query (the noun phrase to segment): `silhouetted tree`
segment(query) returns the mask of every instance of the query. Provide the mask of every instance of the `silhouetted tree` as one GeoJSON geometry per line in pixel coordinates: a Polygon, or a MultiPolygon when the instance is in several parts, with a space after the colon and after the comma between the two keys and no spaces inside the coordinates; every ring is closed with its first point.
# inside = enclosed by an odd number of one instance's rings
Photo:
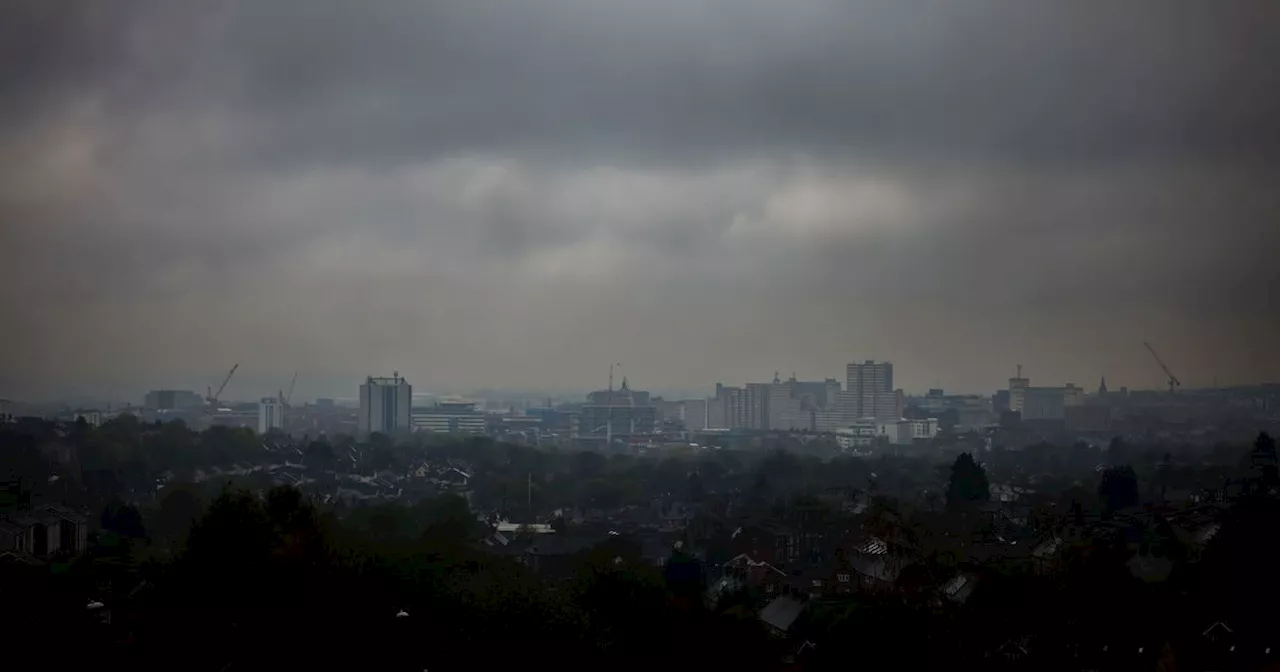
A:
{"type": "Polygon", "coordinates": [[[202,505],[192,485],[171,485],[165,488],[151,526],[153,535],[158,539],[170,544],[175,544],[181,541],[202,511],[202,505]]]}
{"type": "Polygon", "coordinates": [[[976,462],[970,453],[963,453],[957,457],[952,466],[946,494],[948,508],[953,511],[964,510],[982,502],[986,502],[990,496],[989,484],[985,470],[976,462]]]}
{"type": "Polygon", "coordinates": [[[1280,486],[1280,476],[1277,469],[1277,454],[1275,442],[1269,434],[1262,432],[1257,438],[1249,456],[1253,482],[1252,491],[1265,492],[1274,487],[1280,486]]]}
{"type": "Polygon", "coordinates": [[[1137,477],[1132,467],[1128,465],[1124,465],[1107,469],[1103,474],[1099,485],[1098,492],[1104,503],[1106,512],[1110,514],[1122,509],[1135,506],[1139,503],[1139,494],[1137,477]]]}
{"type": "Polygon", "coordinates": [[[701,474],[696,471],[689,473],[688,480],[688,488],[687,497],[690,502],[698,503],[704,501],[706,496],[706,491],[701,474]]]}
{"type": "Polygon", "coordinates": [[[139,510],[133,505],[119,503],[106,506],[101,517],[102,528],[126,538],[133,539],[143,539],[147,536],[139,510]]]}

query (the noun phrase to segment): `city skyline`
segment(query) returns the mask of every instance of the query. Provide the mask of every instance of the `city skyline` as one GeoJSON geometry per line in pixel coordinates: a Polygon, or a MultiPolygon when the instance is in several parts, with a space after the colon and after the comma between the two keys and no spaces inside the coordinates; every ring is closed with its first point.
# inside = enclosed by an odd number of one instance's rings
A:
{"type": "Polygon", "coordinates": [[[0,305],[8,327],[0,354],[0,396],[41,400],[71,393],[105,396],[185,385],[200,392],[237,361],[244,366],[227,394],[249,400],[273,393],[300,370],[299,398],[334,395],[370,372],[400,370],[424,387],[592,389],[616,360],[647,387],[705,389],[715,382],[769,381],[775,368],[805,378],[838,377],[845,362],[870,358],[896,362],[902,389],[994,390],[1019,363],[1038,381],[1160,389],[1165,378],[1141,344],[1150,340],[1187,387],[1280,381],[1280,357],[1275,348],[1280,159],[1280,43],[1260,27],[1280,24],[1280,4],[1246,0],[1220,12],[1180,0],[1050,3],[986,0],[961,3],[573,0],[418,3],[206,3],[142,0],[127,5],[16,0],[2,9],[10,60],[24,66],[0,88],[0,305]]]}
{"type": "MultiPolygon", "coordinates": [[[[714,398],[718,384],[728,387],[765,384],[777,378],[812,382],[833,381],[848,392],[847,368],[872,362],[891,365],[890,379],[897,381],[897,374],[908,370],[898,363],[884,360],[855,360],[839,367],[839,373],[806,375],[774,368],[770,374],[753,377],[727,376],[705,385],[685,388],[668,386],[642,378],[636,387],[668,400],[714,398]]],[[[413,385],[413,399],[473,399],[499,396],[534,399],[553,397],[558,401],[581,401],[593,392],[607,389],[608,382],[606,377],[594,385],[554,387],[533,385],[484,388],[425,384],[413,385]]],[[[1167,379],[1158,384],[1133,386],[1104,375],[1095,380],[1059,379],[1037,376],[1031,367],[1023,366],[1009,372],[987,389],[970,389],[931,384],[920,387],[905,386],[894,382],[892,389],[902,390],[908,397],[924,397],[932,390],[941,389],[947,394],[989,397],[995,392],[1008,389],[1010,380],[1019,374],[1030,379],[1033,385],[1056,387],[1072,384],[1091,394],[1105,378],[1112,392],[1126,388],[1132,391],[1158,391],[1167,389],[1167,379]]],[[[158,386],[111,396],[96,396],[73,392],[48,398],[11,398],[10,401],[25,403],[47,403],[94,406],[151,406],[149,401],[138,402],[159,392],[194,393],[191,398],[202,399],[195,384],[186,386],[179,384],[158,386]]],[[[331,399],[350,405],[359,405],[360,390],[369,376],[381,378],[381,372],[342,380],[330,387],[308,382],[304,371],[300,373],[292,399],[295,404],[313,403],[318,399],[331,399]]],[[[260,397],[276,399],[287,388],[237,373],[229,382],[220,400],[225,403],[257,403],[260,397]]],[[[1187,390],[1221,388],[1250,385],[1230,385],[1217,381],[1207,385],[1191,384],[1181,388],[1187,390]]],[[[406,380],[419,380],[410,372],[396,370],[395,374],[406,380]]],[[[620,386],[624,377],[619,367],[615,388],[620,386]]],[[[1275,381],[1260,381],[1265,385],[1275,381]]]]}

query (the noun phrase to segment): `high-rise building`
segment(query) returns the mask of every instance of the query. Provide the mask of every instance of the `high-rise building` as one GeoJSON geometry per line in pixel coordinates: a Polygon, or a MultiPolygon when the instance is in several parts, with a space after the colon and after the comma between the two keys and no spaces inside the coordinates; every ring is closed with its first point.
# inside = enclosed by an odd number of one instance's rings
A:
{"type": "Polygon", "coordinates": [[[749,383],[743,387],[730,387],[717,383],[715,397],[709,402],[711,406],[708,410],[708,428],[763,430],[768,428],[768,401],[771,385],[767,383],[749,383]]]}
{"type": "Polygon", "coordinates": [[[901,415],[901,403],[894,390],[893,381],[893,363],[868,360],[862,363],[851,363],[847,365],[847,391],[857,396],[857,412],[860,418],[874,418],[880,420],[897,420],[901,415]]]}
{"type": "Polygon", "coordinates": [[[357,431],[363,437],[375,432],[392,435],[412,431],[411,412],[412,387],[396,371],[392,377],[368,377],[359,389],[360,397],[360,407],[357,422],[357,431]]]}
{"type": "Polygon", "coordinates": [[[850,427],[859,419],[857,394],[846,391],[836,391],[830,395],[831,401],[829,405],[815,411],[814,416],[815,430],[819,432],[836,432],[850,427]]]}
{"type": "Polygon", "coordinates": [[[767,429],[778,431],[807,430],[812,429],[811,414],[804,413],[801,400],[795,393],[795,378],[785,382],[779,380],[776,374],[773,382],[770,386],[766,399],[767,403],[766,407],[767,429]]]}
{"type": "Polygon", "coordinates": [[[1025,390],[1030,387],[1030,379],[1022,377],[1022,365],[1017,365],[1017,375],[1009,379],[1008,384],[1009,400],[1008,402],[1009,410],[1021,413],[1023,410],[1025,399],[1025,390]]]}
{"type": "Polygon", "coordinates": [[[263,397],[259,403],[258,412],[258,430],[259,434],[265,434],[270,431],[283,429],[284,424],[283,413],[283,406],[278,398],[270,397],[263,397]]]}
{"type": "Polygon", "coordinates": [[[767,409],[768,429],[778,431],[811,431],[815,428],[814,417],[817,409],[824,407],[830,390],[829,381],[807,382],[797,381],[793,374],[787,381],[780,381],[776,373],[767,398],[767,409]]]}

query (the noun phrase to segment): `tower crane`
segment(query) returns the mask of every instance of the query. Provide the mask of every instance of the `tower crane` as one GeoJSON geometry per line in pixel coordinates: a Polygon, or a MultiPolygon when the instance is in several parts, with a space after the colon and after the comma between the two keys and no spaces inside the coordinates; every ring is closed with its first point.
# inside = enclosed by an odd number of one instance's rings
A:
{"type": "Polygon", "coordinates": [[[207,395],[206,400],[209,404],[212,407],[217,405],[218,399],[221,394],[238,368],[239,364],[237,362],[229,371],[223,380],[216,392],[207,395]]]}
{"type": "Polygon", "coordinates": [[[279,396],[279,400],[282,406],[288,407],[295,387],[297,376],[297,372],[295,372],[291,381],[287,394],[281,392],[279,396]]]}
{"type": "Polygon", "coordinates": [[[1182,385],[1181,381],[1177,378],[1163,361],[1154,349],[1149,342],[1144,341],[1143,343],[1168,378],[1167,383],[1170,392],[1174,392],[1176,388],[1182,385]]]}

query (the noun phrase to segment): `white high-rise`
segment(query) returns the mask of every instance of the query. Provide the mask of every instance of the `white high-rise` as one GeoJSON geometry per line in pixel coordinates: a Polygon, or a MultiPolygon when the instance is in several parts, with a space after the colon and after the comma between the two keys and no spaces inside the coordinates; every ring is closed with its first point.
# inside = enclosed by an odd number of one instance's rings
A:
{"type": "Polygon", "coordinates": [[[358,434],[363,437],[375,432],[391,435],[412,432],[411,408],[412,388],[396,371],[392,377],[368,377],[365,383],[360,386],[360,408],[357,423],[358,434]]]}
{"type": "Polygon", "coordinates": [[[284,424],[283,411],[283,406],[277,398],[271,397],[265,397],[260,400],[258,411],[258,430],[259,434],[265,434],[272,430],[278,430],[283,429],[284,424]]]}

